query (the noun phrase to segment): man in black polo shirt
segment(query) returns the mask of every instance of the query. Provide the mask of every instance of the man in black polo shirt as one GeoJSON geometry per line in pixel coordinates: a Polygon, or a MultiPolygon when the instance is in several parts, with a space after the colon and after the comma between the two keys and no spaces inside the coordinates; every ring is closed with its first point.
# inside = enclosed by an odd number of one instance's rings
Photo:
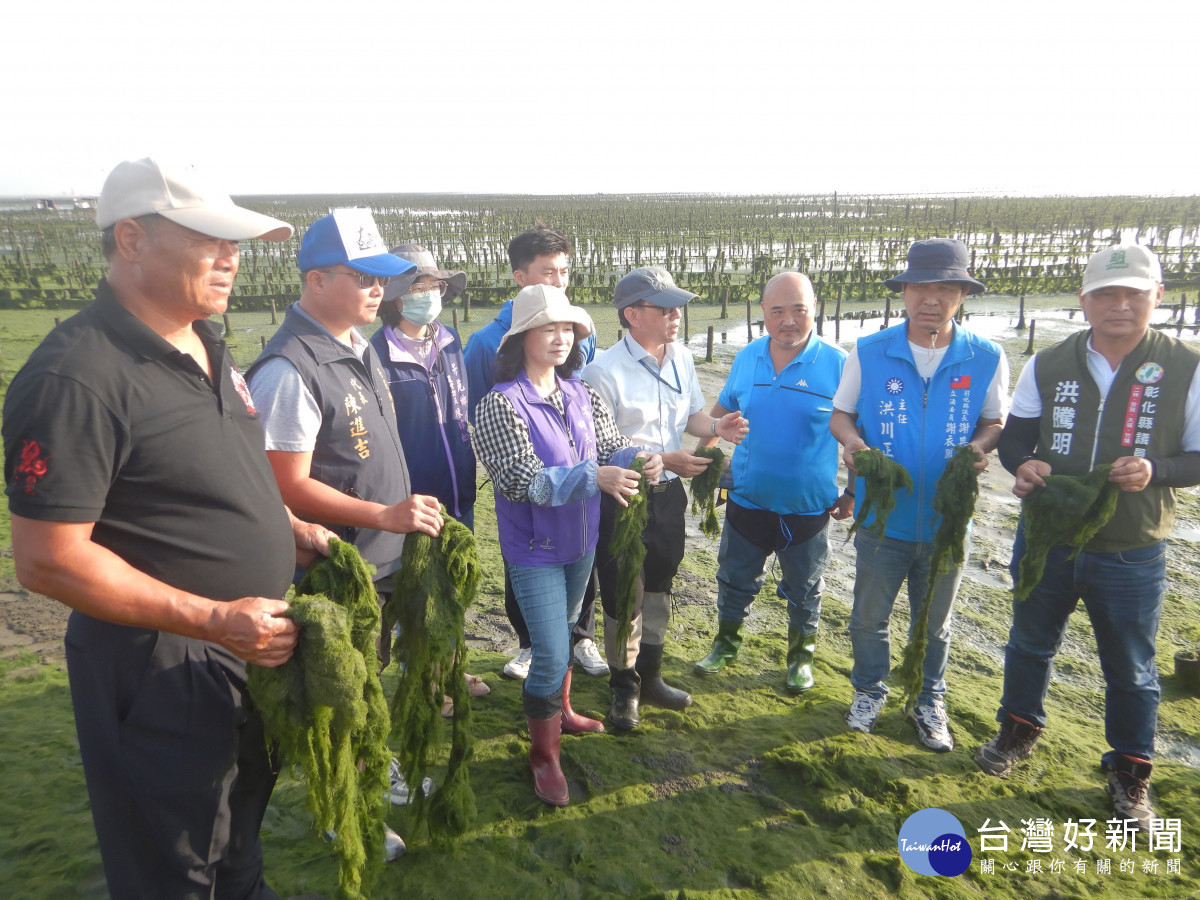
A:
{"type": "Polygon", "coordinates": [[[209,316],[224,311],[238,264],[238,240],[284,240],[293,231],[286,223],[234,206],[228,196],[204,187],[193,173],[171,172],[150,159],[118,164],[106,182],[96,211],[110,268],[93,304],[52,331],[13,380],[4,407],[5,472],[17,576],[22,584],[73,607],[66,634],[67,661],[82,760],[109,891],[114,898],[277,897],[264,882],[259,828],[275,779],[267,758],[260,717],[244,697],[246,661],[273,667],[288,660],[297,639],[295,624],[278,616],[295,565],[327,547],[328,531],[294,520],[283,505],[264,452],[262,432],[244,383],[209,316]]]}

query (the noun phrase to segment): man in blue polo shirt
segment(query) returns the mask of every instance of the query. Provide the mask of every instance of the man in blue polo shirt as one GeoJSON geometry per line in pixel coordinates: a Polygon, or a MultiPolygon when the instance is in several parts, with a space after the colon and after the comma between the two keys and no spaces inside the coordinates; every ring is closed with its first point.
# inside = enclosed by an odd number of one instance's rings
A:
{"type": "MultiPolygon", "coordinates": [[[[890,662],[889,619],[902,582],[908,580],[911,622],[915,624],[928,592],[934,534],[940,520],[932,505],[937,481],[959,445],[969,442],[981,455],[977,470],[986,468],[986,456],[996,445],[1007,406],[1009,369],[1003,350],[996,343],[972,334],[953,321],[966,296],[983,292],[984,285],[969,275],[967,246],[953,238],[916,241],[908,251],[906,272],[884,282],[889,289],[902,292],[908,320],[860,340],[847,359],[829,428],[844,448],[843,458],[852,473],[855,452],[873,446],[909,470],[914,492],[899,491],[883,537],[870,530],[873,514],[856,534],[856,581],[850,628],[854,661],[851,678],[856,693],[845,719],[852,729],[870,733],[885,700],[890,662]]],[[[940,753],[954,747],[943,699],[949,644],[951,608],[963,575],[961,566],[936,577],[930,604],[923,688],[909,717],[922,744],[940,753]]]]}
{"type": "Polygon", "coordinates": [[[827,525],[831,516],[842,520],[852,512],[853,494],[838,495],[836,480],[838,461],[837,444],[828,428],[834,397],[847,353],[814,331],[815,300],[811,281],[801,273],[784,271],[766,284],[760,303],[767,335],[754,341],[736,355],[724,388],[709,414],[718,418],[738,409],[757,426],[734,451],[730,466],[732,478],[718,558],[718,629],[711,652],[695,666],[696,673],[710,676],[735,661],[742,641],[741,630],[753,600],[763,585],[766,559],[774,552],[782,573],[775,590],[788,606],[787,690],[796,694],[813,687],[812,663],[820,617],[824,570],[828,555],[827,525]]]}

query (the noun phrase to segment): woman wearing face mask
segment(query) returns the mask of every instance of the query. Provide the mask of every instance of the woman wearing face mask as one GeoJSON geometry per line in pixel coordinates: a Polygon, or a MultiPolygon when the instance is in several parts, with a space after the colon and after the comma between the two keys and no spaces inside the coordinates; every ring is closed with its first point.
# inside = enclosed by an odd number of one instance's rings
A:
{"type": "Polygon", "coordinates": [[[436,321],[443,305],[451,302],[465,289],[466,273],[440,269],[427,249],[408,242],[392,249],[392,253],[416,264],[417,270],[391,280],[385,289],[380,314],[384,324],[370,340],[385,369],[393,399],[401,442],[405,452],[413,492],[436,496],[454,518],[473,529],[473,510],[476,494],[476,462],[468,430],[466,380],[461,340],[454,329],[436,321]]]}
{"type": "MultiPolygon", "coordinates": [[[[389,252],[416,264],[416,270],[392,279],[385,289],[380,312],[384,325],[369,339],[384,367],[394,404],[399,436],[404,449],[413,492],[436,496],[454,518],[473,530],[476,489],[476,460],[468,433],[467,386],[461,341],[456,330],[437,321],[443,304],[453,301],[466,287],[466,272],[439,269],[431,253],[420,245],[405,242],[389,252]]],[[[467,675],[471,696],[479,697],[491,691],[479,676],[467,675]]],[[[442,714],[451,715],[449,700],[442,714]]]]}

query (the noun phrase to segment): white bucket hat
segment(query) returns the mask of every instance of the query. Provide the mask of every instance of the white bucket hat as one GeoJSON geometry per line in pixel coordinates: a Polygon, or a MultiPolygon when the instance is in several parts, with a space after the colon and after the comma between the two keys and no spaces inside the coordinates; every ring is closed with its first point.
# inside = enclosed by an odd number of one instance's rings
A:
{"type": "Polygon", "coordinates": [[[538,327],[559,322],[574,323],[576,339],[580,340],[594,333],[594,327],[590,317],[583,309],[571,305],[566,293],[560,288],[549,285],[539,284],[524,287],[513,301],[511,326],[500,342],[501,348],[510,337],[538,327]]]}

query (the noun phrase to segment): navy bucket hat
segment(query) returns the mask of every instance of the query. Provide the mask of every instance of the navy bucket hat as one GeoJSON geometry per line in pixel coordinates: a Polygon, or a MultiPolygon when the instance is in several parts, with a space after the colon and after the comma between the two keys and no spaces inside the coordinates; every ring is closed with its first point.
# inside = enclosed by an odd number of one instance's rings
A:
{"type": "Polygon", "coordinates": [[[935,238],[912,243],[907,254],[907,267],[904,272],[884,281],[885,286],[896,293],[902,292],[904,284],[914,284],[948,282],[957,282],[968,286],[967,296],[983,293],[987,287],[968,273],[969,255],[967,246],[961,241],[955,239],[935,238]]]}

